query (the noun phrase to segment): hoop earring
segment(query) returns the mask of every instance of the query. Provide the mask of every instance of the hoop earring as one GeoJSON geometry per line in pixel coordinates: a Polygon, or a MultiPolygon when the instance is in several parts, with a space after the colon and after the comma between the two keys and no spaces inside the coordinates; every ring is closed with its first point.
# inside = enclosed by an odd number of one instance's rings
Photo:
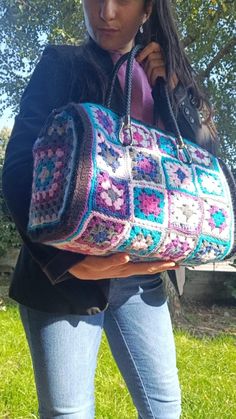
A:
{"type": "Polygon", "coordinates": [[[144,31],[143,29],[143,25],[141,25],[139,29],[139,31],[142,35],[144,31]]]}

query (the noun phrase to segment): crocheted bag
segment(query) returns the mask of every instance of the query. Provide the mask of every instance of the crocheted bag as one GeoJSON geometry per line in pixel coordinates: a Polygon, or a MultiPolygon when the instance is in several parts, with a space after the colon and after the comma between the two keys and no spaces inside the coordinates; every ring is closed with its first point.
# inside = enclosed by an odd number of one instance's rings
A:
{"type": "Polygon", "coordinates": [[[189,265],[222,260],[235,254],[235,222],[234,211],[235,183],[225,164],[199,146],[186,139],[182,139],[167,96],[171,116],[176,128],[176,136],[165,132],[134,119],[130,119],[132,68],[134,58],[140,48],[139,46],[121,58],[115,67],[107,107],[91,103],[76,104],[72,103],[61,109],[52,112],[33,148],[34,167],[32,191],[28,229],[28,233],[32,240],[74,252],[96,255],[107,255],[114,252],[128,252],[134,260],[170,260],[189,265]],[[115,79],[120,66],[128,56],[125,98],[125,115],[122,117],[109,109],[115,79]]]}

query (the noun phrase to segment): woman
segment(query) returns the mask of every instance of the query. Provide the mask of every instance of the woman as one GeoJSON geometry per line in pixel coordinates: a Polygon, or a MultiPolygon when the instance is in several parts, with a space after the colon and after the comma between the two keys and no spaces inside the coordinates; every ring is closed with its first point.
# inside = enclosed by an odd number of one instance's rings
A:
{"type": "MultiPolygon", "coordinates": [[[[198,109],[203,106],[204,100],[195,83],[190,66],[179,41],[168,0],[83,0],[83,9],[89,39],[83,46],[50,46],[46,48],[22,97],[20,112],[16,119],[7,151],[3,174],[3,188],[6,201],[23,240],[23,244],[10,289],[10,296],[20,303],[20,311],[32,357],[39,403],[40,418],[90,419],[94,417],[94,377],[97,356],[102,330],[106,333],[113,355],[124,378],[140,418],[178,419],[180,415],[180,392],[177,373],[173,335],[160,272],[177,269],[173,262],[131,263],[127,254],[116,254],[108,258],[79,255],[31,242],[26,233],[32,180],[32,145],[51,110],[72,101],[79,102],[87,101],[103,103],[114,62],[137,42],[145,46],[137,58],[134,68],[135,95],[132,99],[132,116],[149,123],[154,107],[158,113],[158,126],[172,129],[157,81],[158,77],[165,78],[182,134],[212,149],[214,145],[207,124],[200,124],[198,109]]],[[[124,65],[120,71],[111,108],[118,112],[121,106],[124,71],[124,65]]]]}

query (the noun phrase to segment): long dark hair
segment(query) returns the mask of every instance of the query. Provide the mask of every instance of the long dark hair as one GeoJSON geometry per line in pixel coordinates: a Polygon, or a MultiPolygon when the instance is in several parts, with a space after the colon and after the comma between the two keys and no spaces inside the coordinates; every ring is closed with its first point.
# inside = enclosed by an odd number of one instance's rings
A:
{"type": "MultiPolygon", "coordinates": [[[[171,74],[176,73],[179,81],[184,88],[185,94],[191,94],[192,99],[199,110],[206,109],[210,119],[212,115],[211,106],[203,93],[198,86],[195,78],[195,74],[182,45],[175,21],[176,21],[170,0],[144,0],[144,6],[147,11],[150,4],[153,8],[149,18],[143,26],[143,34],[139,33],[136,35],[135,42],[145,46],[152,41],[159,43],[161,47],[166,66],[167,80],[167,85],[170,86],[171,74]]],[[[96,47],[94,50],[94,43],[90,38],[83,46],[83,57],[85,61],[90,69],[89,73],[85,72],[83,86],[82,85],[83,94],[86,98],[86,91],[93,95],[95,101],[100,101],[104,102],[109,82],[109,73],[104,75],[104,68],[101,67],[100,61],[96,55],[96,47]]],[[[176,111],[179,105],[169,88],[172,103],[176,111]]],[[[105,55],[109,55],[107,51],[100,50],[105,55]]],[[[180,101],[184,98],[177,98],[180,101]]]]}
{"type": "MultiPolygon", "coordinates": [[[[152,12],[149,19],[147,21],[143,26],[143,34],[138,33],[135,40],[136,43],[140,43],[146,45],[152,41],[159,43],[161,47],[166,66],[167,84],[169,87],[170,85],[171,76],[175,73],[177,76],[179,81],[185,89],[185,91],[190,93],[194,102],[199,110],[206,109],[208,110],[209,118],[212,114],[211,107],[205,95],[201,90],[196,82],[195,73],[186,54],[178,32],[173,7],[170,0],[145,0],[145,8],[147,9],[150,4],[152,5],[152,12]]],[[[172,96],[170,91],[172,102],[174,102],[174,97],[172,96]]],[[[174,107],[178,105],[177,103],[173,103],[174,107]]]]}

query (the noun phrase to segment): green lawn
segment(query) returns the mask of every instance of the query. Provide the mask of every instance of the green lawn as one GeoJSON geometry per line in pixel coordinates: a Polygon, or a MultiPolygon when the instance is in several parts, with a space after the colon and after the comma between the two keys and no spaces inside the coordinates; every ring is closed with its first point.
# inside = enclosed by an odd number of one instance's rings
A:
{"type": "MultiPolygon", "coordinates": [[[[175,332],[179,372],[183,396],[183,419],[236,419],[236,347],[232,336],[223,335],[213,339],[193,337],[185,332],[175,332]]],[[[15,306],[9,306],[6,312],[0,311],[0,419],[24,419],[37,418],[37,404],[30,360],[27,346],[17,310],[15,306]]],[[[110,354],[107,343],[104,337],[101,348],[96,378],[96,419],[136,419],[137,415],[125,387],[124,383],[110,354]]]]}

